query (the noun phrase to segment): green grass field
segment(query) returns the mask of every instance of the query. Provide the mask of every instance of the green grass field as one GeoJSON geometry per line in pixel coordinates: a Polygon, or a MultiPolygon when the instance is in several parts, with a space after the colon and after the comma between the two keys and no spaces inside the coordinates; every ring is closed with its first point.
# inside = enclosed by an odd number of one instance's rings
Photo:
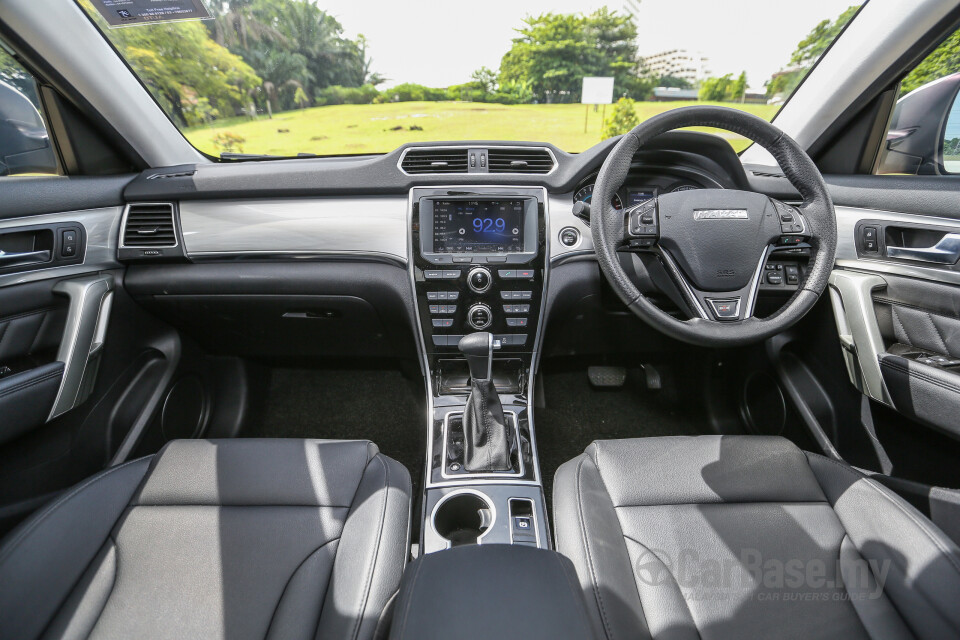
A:
{"type": "MultiPolygon", "coordinates": [[[[601,112],[578,104],[532,105],[513,105],[449,102],[404,102],[383,104],[326,106],[276,114],[272,119],[264,116],[254,120],[239,118],[218,121],[214,126],[188,128],[184,132],[189,141],[205,152],[216,156],[224,149],[214,144],[213,139],[218,133],[227,132],[243,137],[244,141],[235,151],[293,156],[299,152],[322,154],[355,154],[388,152],[407,142],[470,140],[503,140],[549,142],[569,152],[582,151],[601,141],[601,112]]],[[[637,102],[637,115],[643,120],[670,109],[693,104],[719,104],[690,102],[637,102]]],[[[731,104],[768,120],[776,114],[777,106],[746,104],[731,104]]],[[[734,134],[721,132],[738,152],[746,147],[749,142],[734,134]]]]}

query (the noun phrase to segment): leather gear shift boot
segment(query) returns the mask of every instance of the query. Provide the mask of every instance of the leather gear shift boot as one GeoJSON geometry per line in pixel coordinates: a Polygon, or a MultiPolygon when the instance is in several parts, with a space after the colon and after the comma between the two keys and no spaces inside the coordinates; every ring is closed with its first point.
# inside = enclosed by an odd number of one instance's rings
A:
{"type": "Polygon", "coordinates": [[[465,407],[463,419],[464,441],[464,467],[469,472],[500,472],[512,470],[510,437],[502,406],[493,381],[489,379],[474,379],[471,384],[472,388],[465,407]]]}

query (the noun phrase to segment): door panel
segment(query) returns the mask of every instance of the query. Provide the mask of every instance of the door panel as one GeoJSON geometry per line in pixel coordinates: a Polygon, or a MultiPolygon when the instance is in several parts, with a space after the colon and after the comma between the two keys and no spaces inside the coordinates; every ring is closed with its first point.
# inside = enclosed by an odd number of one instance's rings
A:
{"type": "MultiPolygon", "coordinates": [[[[834,194],[838,219],[837,267],[831,276],[829,289],[840,345],[851,383],[867,398],[859,423],[844,428],[864,430],[885,468],[874,470],[923,483],[941,483],[950,478],[950,487],[960,487],[960,475],[952,471],[960,461],[960,321],[960,269],[955,260],[927,251],[954,233],[960,233],[960,222],[950,215],[960,213],[956,205],[956,179],[943,177],[936,183],[923,180],[923,195],[912,202],[909,213],[845,206],[846,202],[862,202],[864,198],[881,199],[888,193],[887,203],[897,203],[900,178],[865,177],[845,179],[845,188],[834,194]],[[931,215],[919,213],[926,207],[931,215]]],[[[840,452],[846,457],[855,457],[857,452],[840,452]]]]}
{"type": "Polygon", "coordinates": [[[117,261],[117,246],[123,205],[116,179],[79,179],[53,183],[43,178],[35,182],[32,202],[12,192],[0,215],[0,250],[19,253],[44,243],[42,261],[31,259],[19,264],[0,265],[0,535],[61,490],[117,461],[117,455],[130,456],[148,422],[156,415],[180,358],[179,334],[141,310],[122,290],[124,269],[117,261]],[[71,203],[77,209],[32,215],[44,203],[71,203]],[[76,254],[60,261],[65,241],[77,242],[76,254]],[[76,236],[61,237],[61,228],[76,230],[76,236]],[[44,190],[51,183],[54,194],[44,190]],[[75,186],[72,195],[65,188],[75,186]]]}

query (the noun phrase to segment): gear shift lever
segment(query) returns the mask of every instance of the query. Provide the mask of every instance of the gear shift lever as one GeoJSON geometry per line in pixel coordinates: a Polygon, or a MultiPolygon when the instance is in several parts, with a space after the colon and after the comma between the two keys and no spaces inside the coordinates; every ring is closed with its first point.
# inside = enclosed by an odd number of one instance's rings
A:
{"type": "Polygon", "coordinates": [[[463,425],[464,435],[464,468],[469,472],[508,471],[512,470],[509,436],[501,403],[492,379],[492,359],[494,347],[494,337],[487,331],[468,335],[460,340],[458,347],[467,359],[471,377],[471,391],[464,409],[463,425]]]}

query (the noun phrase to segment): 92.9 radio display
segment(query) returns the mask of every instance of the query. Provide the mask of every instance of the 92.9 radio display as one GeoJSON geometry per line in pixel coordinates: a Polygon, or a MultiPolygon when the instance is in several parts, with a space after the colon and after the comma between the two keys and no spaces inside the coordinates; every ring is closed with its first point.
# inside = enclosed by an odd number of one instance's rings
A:
{"type": "Polygon", "coordinates": [[[476,200],[438,200],[433,202],[433,250],[437,253],[510,253],[523,251],[524,200],[504,199],[476,200]]]}

